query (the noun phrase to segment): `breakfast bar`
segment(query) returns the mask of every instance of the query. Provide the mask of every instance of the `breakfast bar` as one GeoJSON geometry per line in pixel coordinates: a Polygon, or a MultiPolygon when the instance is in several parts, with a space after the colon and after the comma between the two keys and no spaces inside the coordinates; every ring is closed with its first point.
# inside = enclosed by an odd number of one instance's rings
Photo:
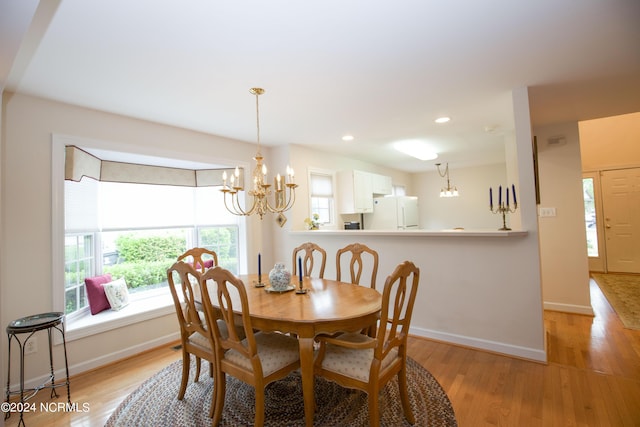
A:
{"type": "MultiPolygon", "coordinates": [[[[543,311],[538,257],[537,230],[518,230],[499,231],[497,227],[493,229],[401,230],[293,230],[278,236],[274,245],[277,249],[272,256],[274,261],[290,259],[291,250],[304,242],[314,242],[331,254],[351,243],[358,242],[376,250],[380,253],[377,288],[380,289],[386,277],[400,261],[411,260],[420,268],[422,285],[418,293],[411,329],[413,335],[537,361],[545,361],[543,311]]],[[[335,262],[328,261],[324,277],[335,278],[335,262]]]]}

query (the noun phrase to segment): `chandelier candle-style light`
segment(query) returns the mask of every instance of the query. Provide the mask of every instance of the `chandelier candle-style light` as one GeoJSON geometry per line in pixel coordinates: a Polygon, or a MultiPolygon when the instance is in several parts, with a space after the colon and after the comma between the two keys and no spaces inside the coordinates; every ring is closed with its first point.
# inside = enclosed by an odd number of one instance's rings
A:
{"type": "Polygon", "coordinates": [[[436,163],[437,170],[440,176],[447,179],[447,184],[446,188],[442,188],[440,192],[440,197],[458,197],[459,195],[458,191],[456,186],[451,187],[450,183],[449,174],[448,163],[446,164],[445,171],[441,173],[440,169],[441,163],[436,163]]]}
{"type": "Polygon", "coordinates": [[[254,158],[256,164],[252,176],[252,188],[246,193],[253,198],[250,209],[243,209],[239,201],[239,196],[245,190],[241,182],[238,166],[229,178],[225,171],[222,176],[223,182],[224,203],[227,210],[235,215],[244,216],[249,216],[255,213],[259,215],[261,220],[267,212],[280,214],[278,220],[282,227],[286,219],[282,214],[293,206],[295,199],[295,189],[298,185],[294,183],[294,170],[287,166],[285,179],[278,173],[274,179],[273,191],[267,179],[267,168],[264,163],[260,148],[259,96],[265,92],[263,88],[252,88],[248,91],[256,96],[257,140],[258,149],[254,158]],[[274,194],[273,204],[269,203],[268,196],[274,194]]]}

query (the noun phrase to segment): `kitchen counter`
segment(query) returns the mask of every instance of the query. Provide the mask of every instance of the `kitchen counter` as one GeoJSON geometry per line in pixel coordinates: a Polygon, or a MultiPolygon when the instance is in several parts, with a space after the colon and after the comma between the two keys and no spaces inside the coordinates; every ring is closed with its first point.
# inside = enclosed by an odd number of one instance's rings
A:
{"type": "Polygon", "coordinates": [[[291,231],[292,234],[309,235],[321,235],[325,236],[336,235],[343,236],[347,235],[368,236],[383,236],[406,237],[513,237],[526,236],[529,232],[516,230],[505,231],[493,230],[464,230],[456,229],[430,230],[419,229],[415,230],[307,230],[291,231]]]}

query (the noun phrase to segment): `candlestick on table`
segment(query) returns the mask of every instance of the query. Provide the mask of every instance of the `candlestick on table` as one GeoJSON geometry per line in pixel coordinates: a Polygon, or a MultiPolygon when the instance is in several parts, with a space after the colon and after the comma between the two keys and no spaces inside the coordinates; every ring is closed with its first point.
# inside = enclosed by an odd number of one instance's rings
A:
{"type": "Polygon", "coordinates": [[[298,257],[298,271],[299,285],[299,289],[295,291],[298,294],[303,294],[307,292],[307,290],[303,288],[303,280],[302,265],[302,261],[301,257],[298,257]]]}
{"type": "Polygon", "coordinates": [[[256,287],[263,287],[266,285],[262,282],[261,263],[261,254],[259,251],[258,256],[258,282],[256,283],[255,284],[256,287]]]}

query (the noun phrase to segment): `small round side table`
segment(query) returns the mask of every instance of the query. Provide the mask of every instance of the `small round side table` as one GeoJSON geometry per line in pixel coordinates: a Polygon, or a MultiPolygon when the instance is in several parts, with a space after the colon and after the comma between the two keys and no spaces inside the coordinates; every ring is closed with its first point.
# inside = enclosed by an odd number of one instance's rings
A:
{"type": "MultiPolygon", "coordinates": [[[[70,391],[69,372],[67,358],[64,321],[65,319],[64,313],[60,312],[49,312],[29,316],[17,319],[9,323],[6,329],[8,340],[8,368],[6,392],[6,402],[9,403],[11,395],[20,395],[20,404],[18,408],[20,411],[20,420],[17,426],[24,425],[23,416],[24,402],[36,395],[38,391],[44,388],[51,388],[51,398],[58,397],[55,388],[66,385],[67,391],[68,403],[71,404],[70,397],[70,391]],[[39,330],[47,330],[48,336],[50,367],[51,372],[49,379],[45,381],[42,385],[29,389],[25,389],[24,384],[24,364],[25,348],[29,339],[39,330]],[[61,333],[63,345],[64,353],[66,376],[66,381],[56,384],[55,379],[53,363],[52,338],[52,331],[55,329],[61,333]],[[11,345],[13,340],[17,341],[20,351],[20,390],[10,390],[11,358],[11,345]],[[28,334],[21,342],[19,335],[28,334]],[[31,393],[25,396],[26,392],[31,393]]],[[[5,419],[9,418],[11,411],[5,412],[5,419]]]]}

